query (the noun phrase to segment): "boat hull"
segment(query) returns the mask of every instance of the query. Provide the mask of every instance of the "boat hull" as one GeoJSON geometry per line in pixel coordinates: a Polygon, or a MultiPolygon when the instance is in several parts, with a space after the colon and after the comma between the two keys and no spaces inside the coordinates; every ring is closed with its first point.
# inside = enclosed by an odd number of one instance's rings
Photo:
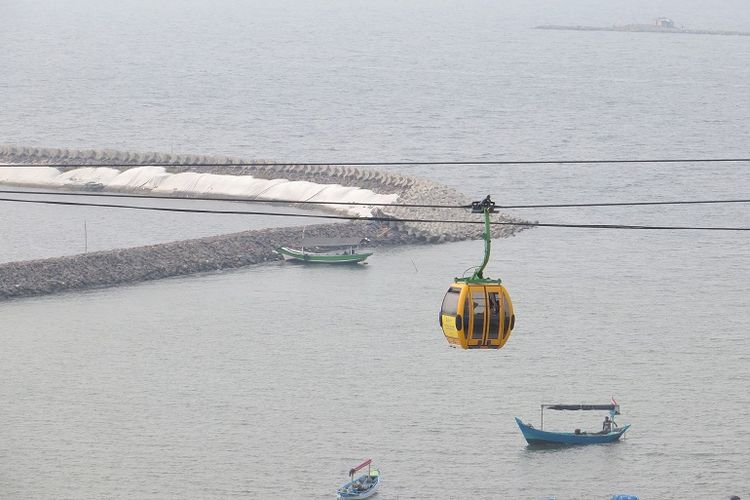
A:
{"type": "Polygon", "coordinates": [[[580,445],[610,443],[618,441],[623,434],[629,429],[630,425],[624,426],[613,432],[602,434],[595,433],[591,434],[585,433],[581,434],[571,433],[542,431],[526,424],[516,417],[515,419],[524,437],[530,445],[580,445]]]}
{"type": "Polygon", "coordinates": [[[278,247],[277,252],[286,260],[308,263],[323,264],[354,264],[364,262],[372,253],[335,254],[316,253],[312,252],[306,252],[286,247],[278,247]]]}

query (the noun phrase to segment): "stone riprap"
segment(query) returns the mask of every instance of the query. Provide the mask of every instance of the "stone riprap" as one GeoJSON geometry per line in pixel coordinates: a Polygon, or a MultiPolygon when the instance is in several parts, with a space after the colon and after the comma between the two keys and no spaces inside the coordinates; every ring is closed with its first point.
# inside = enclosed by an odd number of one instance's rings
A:
{"type": "MultiPolygon", "coordinates": [[[[115,285],[245,266],[279,258],[274,248],[299,241],[299,228],[274,228],[154,245],[32,261],[0,264],[0,299],[47,294],[57,292],[115,285]]],[[[252,166],[236,166],[249,161],[237,158],[112,151],[96,151],[0,146],[0,163],[48,164],[63,170],[84,166],[116,165],[120,168],[145,165],[163,165],[172,173],[195,171],[194,165],[203,165],[199,171],[217,174],[250,175],[256,178],[301,180],[323,184],[335,184],[369,189],[379,194],[398,194],[397,204],[468,205],[471,200],[449,187],[430,181],[376,170],[345,166],[293,165],[264,164],[254,161],[252,166]]],[[[354,221],[350,223],[324,224],[306,227],[306,237],[346,236],[370,238],[373,245],[413,244],[481,238],[482,224],[465,224],[391,221],[383,222],[354,221]]],[[[462,210],[431,208],[381,207],[373,210],[373,215],[396,219],[461,220],[480,221],[478,216],[462,210]]],[[[527,227],[522,225],[493,226],[493,237],[508,237],[527,227]]],[[[524,224],[522,220],[495,213],[492,220],[524,224]]]]}
{"type": "MultiPolygon", "coordinates": [[[[276,247],[300,241],[300,229],[291,227],[259,230],[146,246],[97,252],[47,259],[0,264],[0,299],[50,294],[60,292],[118,285],[211,271],[241,267],[280,259],[275,251],[276,247]]],[[[371,222],[353,222],[349,223],[307,226],[305,234],[335,237],[375,237],[380,229],[371,222]]]]}

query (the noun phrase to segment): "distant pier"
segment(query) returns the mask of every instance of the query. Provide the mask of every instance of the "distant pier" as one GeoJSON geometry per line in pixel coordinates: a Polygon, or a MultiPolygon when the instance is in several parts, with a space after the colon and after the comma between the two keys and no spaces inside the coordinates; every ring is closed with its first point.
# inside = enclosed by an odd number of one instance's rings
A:
{"type": "Polygon", "coordinates": [[[668,27],[647,24],[632,24],[607,27],[603,27],[572,25],[568,26],[562,25],[546,25],[536,26],[535,29],[552,30],[596,31],[635,32],[654,33],[677,34],[706,35],[739,36],[750,36],[750,32],[715,30],[688,29],[668,27]]]}

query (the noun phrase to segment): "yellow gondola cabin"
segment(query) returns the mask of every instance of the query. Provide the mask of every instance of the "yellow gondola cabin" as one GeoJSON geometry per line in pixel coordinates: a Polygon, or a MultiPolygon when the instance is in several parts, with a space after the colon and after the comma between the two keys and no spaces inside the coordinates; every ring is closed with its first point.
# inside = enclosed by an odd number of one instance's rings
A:
{"type": "Polygon", "coordinates": [[[506,288],[499,284],[491,284],[483,285],[455,282],[449,289],[444,298],[441,310],[440,321],[444,334],[450,345],[467,349],[477,348],[494,349],[500,349],[505,345],[514,326],[515,318],[511,300],[506,288]]]}
{"type": "Polygon", "coordinates": [[[485,230],[483,234],[485,242],[485,259],[471,277],[456,278],[444,297],[439,318],[439,323],[448,342],[452,347],[460,347],[464,349],[500,349],[505,345],[515,324],[515,316],[509,293],[499,280],[484,278],[483,272],[489,259],[491,242],[489,214],[494,211],[494,205],[489,196],[483,201],[472,203],[472,211],[485,213],[485,230]]]}

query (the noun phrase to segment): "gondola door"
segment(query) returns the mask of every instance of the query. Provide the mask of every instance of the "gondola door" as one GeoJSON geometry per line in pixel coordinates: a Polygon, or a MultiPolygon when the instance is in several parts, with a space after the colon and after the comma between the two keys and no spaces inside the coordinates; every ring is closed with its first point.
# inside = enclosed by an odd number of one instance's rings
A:
{"type": "Polygon", "coordinates": [[[487,289],[487,300],[488,304],[487,313],[489,318],[487,332],[486,345],[492,348],[498,348],[502,347],[504,338],[503,325],[501,320],[502,316],[502,298],[499,292],[487,289]]]}
{"type": "Polygon", "coordinates": [[[470,286],[469,293],[471,298],[470,302],[471,306],[471,320],[468,329],[467,348],[480,348],[484,346],[486,341],[486,321],[485,319],[487,307],[486,303],[485,286],[470,286]]]}
{"type": "Polygon", "coordinates": [[[504,318],[505,313],[502,292],[497,287],[471,286],[468,293],[471,298],[471,304],[470,322],[467,326],[467,348],[483,348],[498,349],[502,347],[507,339],[507,335],[504,318]]]}

